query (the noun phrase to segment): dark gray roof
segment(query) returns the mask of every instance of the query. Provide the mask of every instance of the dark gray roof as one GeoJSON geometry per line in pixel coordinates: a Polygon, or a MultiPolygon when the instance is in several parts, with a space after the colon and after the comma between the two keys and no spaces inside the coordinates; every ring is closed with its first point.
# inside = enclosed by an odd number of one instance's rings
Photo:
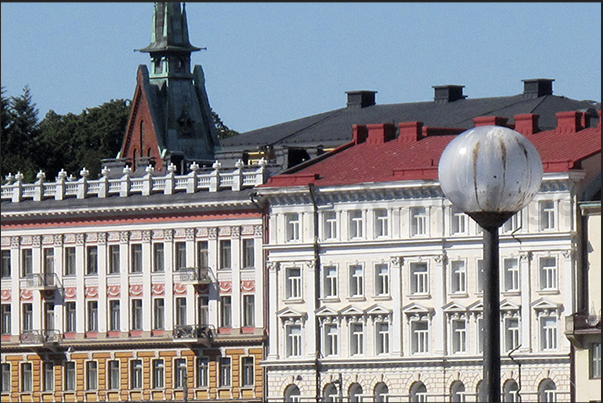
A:
{"type": "Polygon", "coordinates": [[[473,118],[481,116],[498,116],[507,117],[510,124],[514,123],[514,115],[532,113],[540,115],[539,126],[541,130],[549,130],[556,127],[555,113],[566,111],[585,111],[589,109],[595,111],[600,109],[600,102],[580,101],[549,94],[538,97],[522,94],[512,96],[468,99],[459,99],[452,102],[440,102],[432,101],[426,102],[374,105],[363,107],[347,107],[243,133],[221,141],[222,151],[232,150],[253,149],[263,145],[300,147],[321,145],[325,147],[341,145],[352,140],[352,124],[371,124],[419,121],[430,127],[454,127],[467,129],[474,126],[473,118]]]}

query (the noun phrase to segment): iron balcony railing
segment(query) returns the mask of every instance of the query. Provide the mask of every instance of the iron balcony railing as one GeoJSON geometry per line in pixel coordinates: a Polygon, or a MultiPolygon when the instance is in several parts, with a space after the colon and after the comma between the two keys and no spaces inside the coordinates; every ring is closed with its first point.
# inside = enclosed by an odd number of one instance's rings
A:
{"type": "Polygon", "coordinates": [[[58,276],[54,273],[34,273],[26,276],[21,280],[21,284],[22,288],[54,289],[62,287],[58,276]]]}
{"type": "Polygon", "coordinates": [[[212,270],[208,267],[202,267],[198,268],[194,267],[188,267],[176,270],[173,275],[174,282],[178,283],[201,284],[208,284],[213,283],[214,279],[212,270]]]}
{"type": "Polygon", "coordinates": [[[60,342],[62,338],[62,335],[60,331],[55,329],[48,329],[46,330],[24,330],[20,335],[19,339],[21,344],[30,345],[42,345],[55,344],[60,342]]]}
{"type": "Polygon", "coordinates": [[[213,339],[214,335],[213,326],[209,325],[176,325],[173,331],[173,338],[178,341],[191,340],[202,342],[210,343],[213,339]]]}

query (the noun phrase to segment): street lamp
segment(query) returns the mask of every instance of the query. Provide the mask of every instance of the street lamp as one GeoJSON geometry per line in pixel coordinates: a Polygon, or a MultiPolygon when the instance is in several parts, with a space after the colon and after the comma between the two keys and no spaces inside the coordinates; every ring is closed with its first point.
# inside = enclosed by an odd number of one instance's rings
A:
{"type": "Polygon", "coordinates": [[[484,331],[484,382],[487,402],[500,402],[500,324],[499,279],[499,251],[498,228],[519,210],[528,205],[539,190],[542,178],[542,163],[536,148],[521,134],[509,128],[497,126],[480,126],[468,130],[460,134],[448,144],[441,155],[438,170],[438,175],[441,188],[452,204],[474,219],[483,228],[484,291],[483,295],[484,331]]]}

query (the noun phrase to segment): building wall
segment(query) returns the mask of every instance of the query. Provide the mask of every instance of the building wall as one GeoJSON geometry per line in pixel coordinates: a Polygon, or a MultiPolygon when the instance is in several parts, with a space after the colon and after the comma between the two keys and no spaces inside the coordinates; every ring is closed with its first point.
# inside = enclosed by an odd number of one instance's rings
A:
{"type": "MultiPolygon", "coordinates": [[[[314,211],[307,189],[279,190],[279,194],[264,192],[270,199],[270,236],[268,250],[269,289],[271,310],[269,351],[265,362],[268,400],[283,399],[288,385],[297,385],[302,397],[314,399],[325,391],[325,386],[342,376],[344,397],[352,383],[358,382],[366,396],[373,396],[376,385],[384,381],[389,399],[407,399],[415,381],[423,382],[431,401],[449,400],[453,381],[462,381],[468,401],[474,401],[477,385],[483,374],[478,321],[482,316],[482,293],[478,287],[478,263],[482,255],[482,235],[478,226],[466,215],[461,229],[453,229],[453,210],[432,182],[404,188],[389,184],[368,186],[361,190],[330,188],[316,190],[318,233],[314,246],[314,211]],[[354,324],[363,324],[363,354],[352,354],[351,329],[354,324]],[[417,352],[415,347],[416,321],[424,321],[427,327],[426,352],[417,352]],[[325,298],[326,267],[336,267],[337,294],[325,298]],[[301,330],[301,352],[291,355],[287,343],[297,325],[301,330]],[[359,267],[363,277],[362,293],[352,296],[353,267],[359,267]],[[388,267],[388,292],[377,292],[378,268],[388,267]],[[290,288],[293,282],[288,276],[301,272],[301,295],[292,298],[290,288]],[[381,324],[387,324],[388,346],[385,352],[378,351],[381,324]],[[426,267],[425,289],[417,291],[417,267],[426,267]],[[324,233],[328,214],[337,224],[336,234],[331,237],[324,233]],[[463,266],[463,288],[455,291],[455,267],[463,266]],[[387,234],[380,235],[378,216],[386,212],[387,234]],[[423,214],[423,234],[416,234],[416,212],[423,214]],[[350,236],[355,221],[363,223],[362,236],[350,236]],[[337,337],[337,352],[329,355],[328,337],[337,337]],[[455,347],[456,334],[463,333],[466,340],[460,352],[455,347]],[[320,387],[316,387],[316,358],[319,362],[320,387]],[[334,336],[328,336],[327,326],[335,327],[334,336]],[[459,320],[464,324],[464,331],[454,328],[459,320]],[[319,263],[315,259],[315,245],[318,251],[319,263]],[[292,235],[298,227],[299,239],[292,235]],[[321,292],[317,299],[313,290],[321,292]]],[[[542,380],[553,380],[557,401],[570,401],[570,343],[563,335],[563,313],[573,310],[572,287],[577,255],[573,252],[575,241],[575,221],[571,180],[549,177],[532,203],[521,212],[518,221],[500,229],[502,383],[513,379],[521,386],[522,401],[536,401],[542,380]],[[516,342],[506,347],[507,327],[513,328],[511,320],[517,320],[518,334],[516,342]],[[544,325],[552,321],[552,347],[543,346],[544,325]],[[515,263],[514,280],[507,280],[506,260],[515,263]],[[547,280],[543,267],[552,263],[554,274],[547,280]],[[515,346],[513,361],[506,355],[515,346]]]]}

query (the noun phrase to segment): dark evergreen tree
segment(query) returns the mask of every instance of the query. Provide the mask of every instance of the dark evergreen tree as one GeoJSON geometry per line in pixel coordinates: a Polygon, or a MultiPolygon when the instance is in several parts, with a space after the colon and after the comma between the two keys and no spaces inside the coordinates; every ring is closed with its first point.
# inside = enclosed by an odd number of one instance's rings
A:
{"type": "Polygon", "coordinates": [[[216,112],[212,110],[212,115],[218,138],[223,139],[231,137],[240,133],[227,127],[222,121],[219,116],[216,112]]]}

